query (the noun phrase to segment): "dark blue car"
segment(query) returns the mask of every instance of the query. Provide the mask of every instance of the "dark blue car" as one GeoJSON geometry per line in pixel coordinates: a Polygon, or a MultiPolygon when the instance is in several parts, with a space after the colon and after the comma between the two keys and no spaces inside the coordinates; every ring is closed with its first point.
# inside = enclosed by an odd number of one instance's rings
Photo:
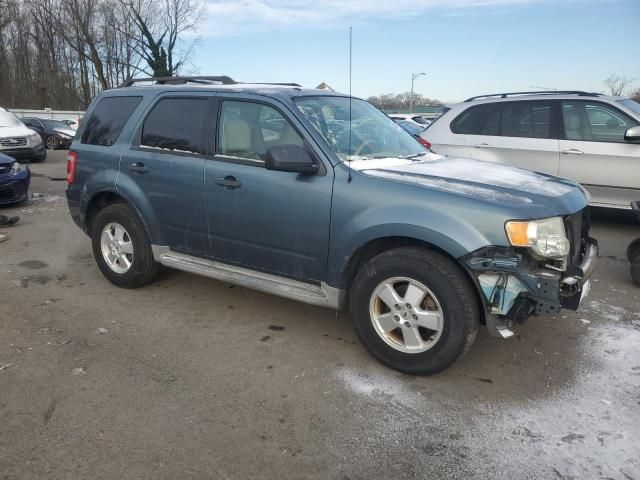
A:
{"type": "Polygon", "coordinates": [[[27,200],[31,174],[29,168],[25,166],[21,166],[15,159],[0,153],[0,205],[14,204],[27,200]]]}

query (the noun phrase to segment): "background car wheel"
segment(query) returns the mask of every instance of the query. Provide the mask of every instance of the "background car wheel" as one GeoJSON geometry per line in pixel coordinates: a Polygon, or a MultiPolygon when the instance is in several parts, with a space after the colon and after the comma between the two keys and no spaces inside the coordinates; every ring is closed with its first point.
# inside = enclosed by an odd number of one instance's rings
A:
{"type": "Polygon", "coordinates": [[[99,211],[93,223],[92,240],[93,253],[99,268],[105,277],[115,285],[125,288],[137,288],[152,282],[157,276],[161,266],[154,260],[150,244],[143,225],[133,209],[128,204],[120,203],[110,205],[99,211]]]}
{"type": "Polygon", "coordinates": [[[451,260],[439,253],[422,248],[404,247],[385,252],[373,258],[360,269],[351,285],[349,298],[351,315],[357,335],[367,350],[381,362],[397,370],[411,374],[432,374],[444,370],[467,351],[476,337],[480,315],[479,307],[473,286],[462,270],[451,260]]]}
{"type": "Polygon", "coordinates": [[[635,259],[631,265],[631,275],[634,282],[639,286],[640,286],[640,255],[638,255],[635,259]]]}
{"type": "Polygon", "coordinates": [[[627,257],[629,262],[634,262],[635,259],[640,256],[640,238],[637,238],[630,243],[627,249],[627,257]]]}
{"type": "Polygon", "coordinates": [[[59,148],[60,146],[60,142],[58,138],[54,136],[48,136],[46,139],[46,145],[47,149],[51,150],[55,150],[59,148]]]}

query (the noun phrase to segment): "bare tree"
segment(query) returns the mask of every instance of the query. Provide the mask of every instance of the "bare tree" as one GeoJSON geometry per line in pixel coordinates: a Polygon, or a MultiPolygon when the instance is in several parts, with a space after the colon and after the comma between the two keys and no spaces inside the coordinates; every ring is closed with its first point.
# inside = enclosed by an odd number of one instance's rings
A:
{"type": "Polygon", "coordinates": [[[613,74],[603,81],[604,83],[610,91],[610,94],[614,96],[620,96],[624,94],[627,89],[635,80],[635,79],[623,75],[613,74]]]}
{"type": "MultiPolygon", "coordinates": [[[[379,108],[388,110],[403,109],[408,109],[411,103],[411,92],[403,92],[405,93],[393,94],[383,94],[379,96],[372,96],[367,99],[370,103],[379,108]]],[[[413,92],[413,104],[415,107],[432,106],[440,106],[443,104],[439,100],[428,98],[420,94],[413,92]]]]}
{"type": "Polygon", "coordinates": [[[190,53],[196,39],[187,44],[180,44],[179,41],[185,33],[195,31],[204,14],[204,5],[196,0],[161,0],[161,3],[156,0],[120,0],[138,28],[138,33],[131,38],[137,52],[144,60],[150,69],[153,76],[161,77],[175,75],[184,64],[190,53]]]}

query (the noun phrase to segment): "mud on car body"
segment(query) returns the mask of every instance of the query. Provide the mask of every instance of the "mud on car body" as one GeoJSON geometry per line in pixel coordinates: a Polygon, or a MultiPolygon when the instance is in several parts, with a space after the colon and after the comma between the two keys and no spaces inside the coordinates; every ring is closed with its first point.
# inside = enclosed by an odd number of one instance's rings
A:
{"type": "Polygon", "coordinates": [[[337,93],[303,89],[295,85],[240,84],[226,77],[199,77],[192,86],[189,78],[147,79],[149,86],[128,85],[101,94],[92,104],[69,152],[67,198],[73,219],[91,238],[97,266],[112,283],[130,289],[150,283],[163,265],[317,305],[339,309],[348,307],[358,337],[373,356],[394,369],[415,374],[435,373],[448,367],[470,347],[481,323],[495,335],[510,336],[515,324],[530,316],[556,313],[562,308],[577,308],[588,289],[597,254],[597,243],[589,237],[588,194],[575,182],[491,163],[444,157],[428,152],[393,121],[366,102],[337,93]]]}

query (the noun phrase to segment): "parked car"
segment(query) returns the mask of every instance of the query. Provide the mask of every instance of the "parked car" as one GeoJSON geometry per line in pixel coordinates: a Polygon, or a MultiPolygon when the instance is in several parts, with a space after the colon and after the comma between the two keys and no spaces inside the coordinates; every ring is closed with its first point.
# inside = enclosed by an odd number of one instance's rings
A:
{"type": "Polygon", "coordinates": [[[91,105],[68,154],[66,196],[73,221],[90,236],[97,266],[110,282],[124,288],[137,288],[154,281],[163,265],[332,309],[349,308],[358,337],[373,356],[394,369],[413,374],[429,374],[445,369],[471,346],[481,323],[495,336],[513,336],[513,324],[533,315],[558,313],[562,308],[576,309],[587,293],[597,254],[597,243],[589,237],[589,212],[585,193],[576,182],[491,163],[442,157],[428,152],[384,114],[365,101],[337,93],[303,89],[298,85],[241,84],[227,77],[179,77],[168,79],[129,80],[120,88],[102,92],[91,105]],[[199,83],[197,89],[187,86],[192,79],[199,83]]]}
{"type": "Polygon", "coordinates": [[[432,146],[433,151],[440,154],[465,157],[510,165],[577,180],[591,193],[591,205],[628,210],[631,201],[640,200],[640,104],[630,99],[577,91],[561,92],[538,92],[508,93],[475,97],[453,107],[429,127],[422,135],[432,146]]]}
{"type": "Polygon", "coordinates": [[[16,204],[27,200],[30,181],[30,171],[28,167],[22,166],[13,158],[0,153],[0,205],[16,204]]]}
{"type": "Polygon", "coordinates": [[[78,127],[81,119],[77,118],[78,119],[65,119],[60,121],[65,124],[71,129],[75,131],[78,127]]]}
{"type": "Polygon", "coordinates": [[[431,122],[431,121],[427,119],[423,116],[419,114],[401,114],[393,113],[388,116],[394,120],[404,120],[409,122],[424,130],[431,122]]]}
{"type": "Polygon", "coordinates": [[[62,121],[49,119],[45,119],[33,117],[24,117],[20,120],[27,126],[38,132],[46,146],[49,150],[64,149],[68,149],[72,141],[75,134],[75,130],[71,129],[67,124],[62,121]]]}
{"type": "Polygon", "coordinates": [[[42,140],[37,132],[28,128],[12,113],[0,107],[0,153],[14,158],[18,160],[27,160],[33,162],[43,162],[46,158],[46,152],[42,140]]]}
{"type": "MultiPolygon", "coordinates": [[[[627,251],[627,257],[631,265],[631,274],[632,278],[637,285],[640,286],[640,238],[637,238],[629,244],[627,251]]],[[[637,202],[632,202],[631,206],[640,221],[640,200],[636,201],[637,202]]]]}
{"type": "Polygon", "coordinates": [[[422,145],[426,148],[430,150],[431,145],[425,140],[421,137],[422,129],[411,122],[405,120],[395,119],[393,120],[404,129],[408,133],[418,141],[422,145]]]}

